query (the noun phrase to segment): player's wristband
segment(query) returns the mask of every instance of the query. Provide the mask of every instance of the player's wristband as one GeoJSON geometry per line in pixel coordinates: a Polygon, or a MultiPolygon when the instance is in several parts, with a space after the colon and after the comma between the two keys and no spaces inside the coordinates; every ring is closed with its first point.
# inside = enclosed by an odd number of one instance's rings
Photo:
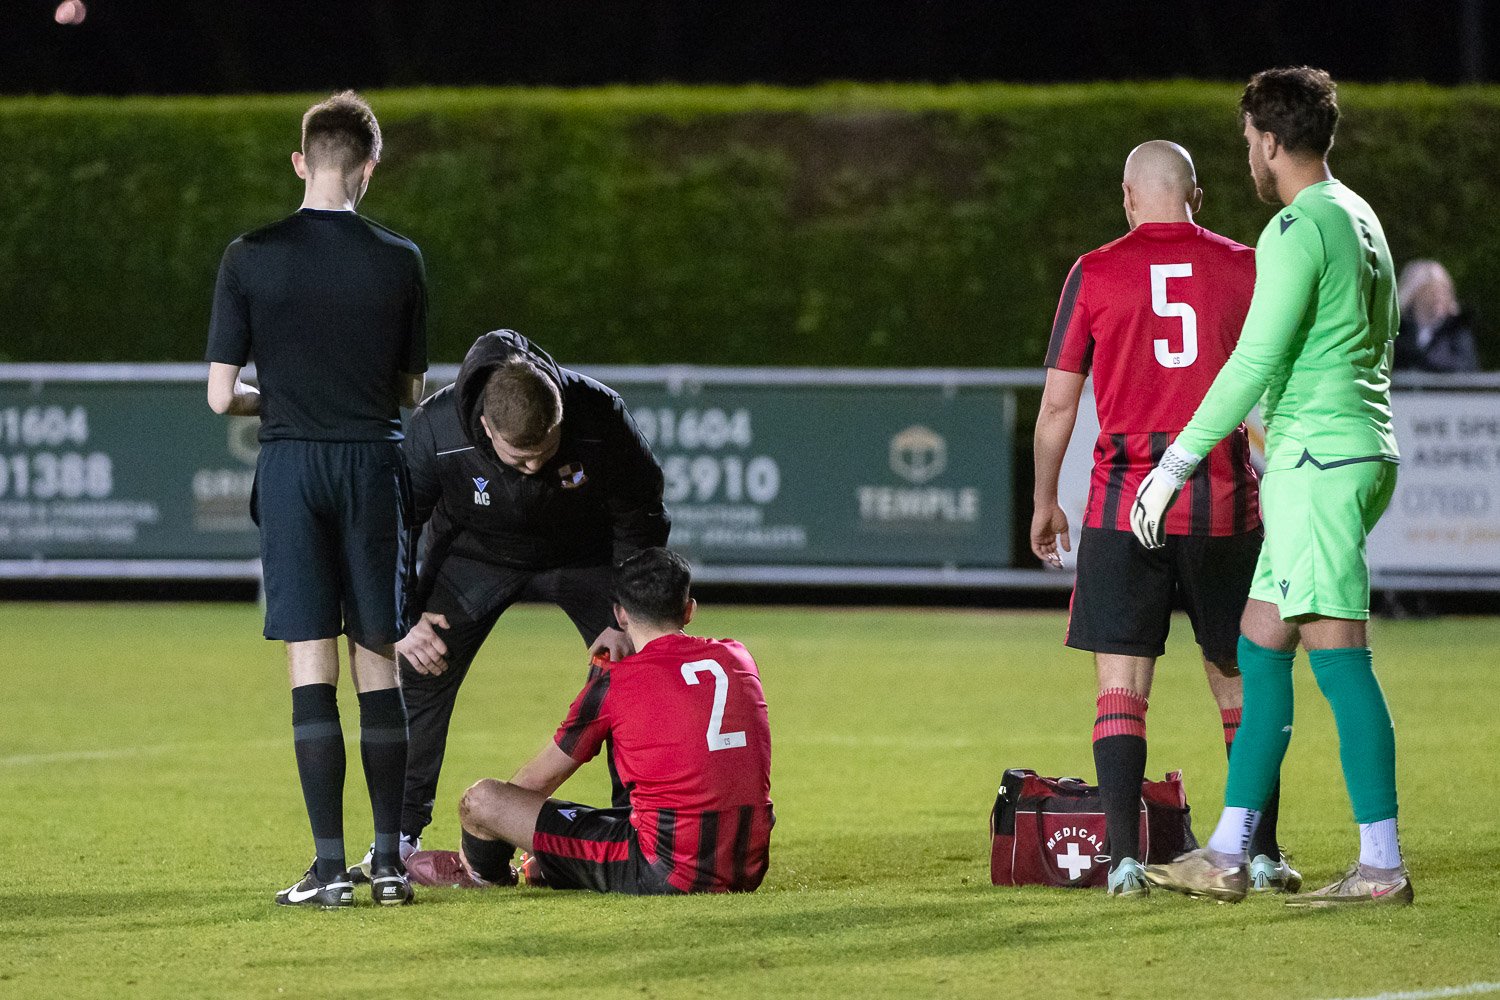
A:
{"type": "Polygon", "coordinates": [[[1174,442],[1166,450],[1158,465],[1164,474],[1172,478],[1177,484],[1179,489],[1184,488],[1202,458],[1187,451],[1174,442]]]}

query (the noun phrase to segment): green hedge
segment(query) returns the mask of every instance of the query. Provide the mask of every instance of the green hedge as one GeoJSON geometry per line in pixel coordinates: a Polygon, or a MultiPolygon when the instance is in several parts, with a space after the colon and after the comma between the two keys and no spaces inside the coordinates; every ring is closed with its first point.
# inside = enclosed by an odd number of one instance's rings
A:
{"type": "MultiPolygon", "coordinates": [[[[433,359],[455,361],[478,331],[511,325],[570,361],[828,365],[1037,365],[1061,284],[1074,257],[1124,231],[1118,178],[1125,153],[1144,138],[1172,137],[1195,153],[1206,196],[1203,224],[1250,243],[1272,210],[1254,201],[1235,118],[1237,86],[1173,83],[1047,87],[829,86],[810,90],[645,88],[584,91],[401,91],[370,94],[386,132],[386,153],[363,210],[422,245],[431,274],[433,359]]],[[[200,357],[218,255],[233,236],[295,209],[302,193],[288,161],[308,94],[218,99],[8,99],[0,102],[0,355],[7,360],[190,360],[200,357]]],[[[1431,255],[1448,262],[1470,304],[1500,321],[1500,149],[1500,90],[1347,85],[1335,169],[1381,213],[1398,261],[1431,255]]],[[[1485,337],[1488,361],[1500,362],[1494,336],[1485,337]]]]}

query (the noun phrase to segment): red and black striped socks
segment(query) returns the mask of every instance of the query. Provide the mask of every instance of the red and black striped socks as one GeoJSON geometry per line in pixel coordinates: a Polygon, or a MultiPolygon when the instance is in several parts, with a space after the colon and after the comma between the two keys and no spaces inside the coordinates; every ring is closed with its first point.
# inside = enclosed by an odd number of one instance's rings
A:
{"type": "Polygon", "coordinates": [[[1224,740],[1227,754],[1230,752],[1241,722],[1243,709],[1239,707],[1233,708],[1221,708],[1220,712],[1223,725],[1224,740]]]}
{"type": "Polygon", "coordinates": [[[1110,688],[1099,693],[1093,735],[1093,751],[1100,790],[1106,817],[1109,850],[1115,863],[1126,857],[1140,860],[1139,825],[1142,782],[1144,778],[1147,753],[1145,718],[1148,704],[1146,699],[1126,688],[1110,688]]]}

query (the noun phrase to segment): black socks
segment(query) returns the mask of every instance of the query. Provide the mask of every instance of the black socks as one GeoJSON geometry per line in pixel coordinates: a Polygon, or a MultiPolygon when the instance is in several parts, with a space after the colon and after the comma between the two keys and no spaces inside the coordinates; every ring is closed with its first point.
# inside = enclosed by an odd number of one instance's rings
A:
{"type": "Polygon", "coordinates": [[[294,743],[298,770],[315,844],[315,874],[319,881],[327,882],[345,871],[342,800],[346,763],[345,750],[338,713],[335,686],[327,684],[310,684],[292,688],[294,743]]]}
{"type": "Polygon", "coordinates": [[[361,756],[372,807],[375,833],[373,867],[400,866],[400,825],[408,751],[408,733],[405,706],[400,687],[359,693],[361,728],[361,756]]]}
{"type": "Polygon", "coordinates": [[[489,840],[478,837],[465,829],[461,835],[464,856],[473,872],[486,881],[505,885],[511,881],[510,872],[510,863],[515,851],[514,845],[502,840],[489,840]]]}

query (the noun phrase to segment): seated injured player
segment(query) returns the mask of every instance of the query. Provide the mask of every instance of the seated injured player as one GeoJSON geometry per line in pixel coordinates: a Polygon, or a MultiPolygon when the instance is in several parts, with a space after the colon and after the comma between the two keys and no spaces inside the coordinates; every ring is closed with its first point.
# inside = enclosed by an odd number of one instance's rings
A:
{"type": "Polygon", "coordinates": [[[596,665],[554,738],[508,781],[484,779],[471,786],[461,798],[462,851],[418,851],[406,861],[413,881],[428,885],[474,887],[517,884],[520,873],[511,865],[517,848],[525,850],[520,868],[531,885],[643,895],[754,891],[766,874],[774,815],[769,795],[770,741],[766,705],[755,662],[740,643],[685,635],[696,609],[687,562],[664,548],[649,548],[624,561],[616,571],[614,615],[638,652],[617,662],[596,665]],[[613,739],[615,763],[631,798],[628,808],[595,808],[550,797],[578,768],[598,754],[606,736],[613,739]]]}

